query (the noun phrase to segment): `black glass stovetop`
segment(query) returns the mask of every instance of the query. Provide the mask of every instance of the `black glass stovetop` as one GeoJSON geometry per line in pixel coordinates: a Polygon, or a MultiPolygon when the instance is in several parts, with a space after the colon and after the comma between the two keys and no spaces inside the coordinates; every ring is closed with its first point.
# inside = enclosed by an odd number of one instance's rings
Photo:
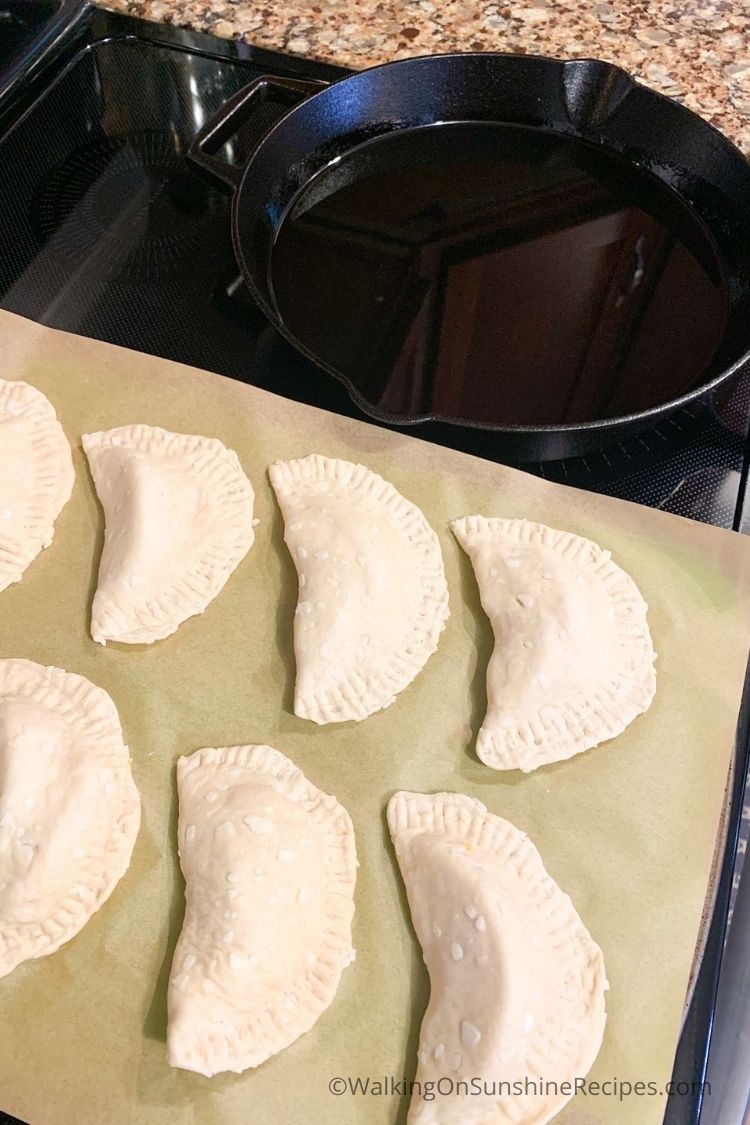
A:
{"type": "MultiPolygon", "coordinates": [[[[88,9],[72,18],[66,33],[49,38],[42,53],[15,67],[14,82],[0,102],[0,306],[44,324],[205,368],[332,411],[364,418],[340,384],[296,353],[254,308],[238,277],[230,240],[229,201],[189,166],[185,150],[198,129],[236,90],[264,72],[336,80],[342,70],[88,9]]],[[[750,376],[714,400],[684,409],[657,427],[622,444],[584,458],[521,467],[548,478],[615,495],[726,527],[750,531],[750,506],[745,500],[750,402],[750,376]]],[[[694,1080],[702,1075],[724,924],[718,919],[676,1062],[675,1074],[694,1080]]],[[[410,429],[415,435],[497,460],[505,460],[494,435],[430,423],[410,429]]],[[[268,103],[233,142],[229,158],[240,162],[282,108],[268,103]]],[[[697,1121],[698,1102],[682,1098],[669,1105],[669,1122],[697,1121]]]]}
{"type": "MultiPolygon", "coordinates": [[[[338,383],[295,352],[253,306],[238,278],[231,246],[228,199],[190,167],[186,159],[186,146],[204,121],[250,79],[268,71],[332,78],[343,71],[236,47],[213,40],[96,12],[67,55],[54,59],[26,97],[30,103],[0,139],[0,304],[39,322],[213,370],[293,398],[356,417],[364,417],[338,383]]],[[[727,527],[743,526],[744,459],[750,412],[750,376],[713,401],[686,408],[658,426],[624,443],[583,458],[522,466],[548,478],[619,496],[727,527]]],[[[410,428],[415,435],[498,460],[507,460],[496,435],[432,423],[410,428]]],[[[268,103],[232,143],[232,158],[240,162],[274,117],[286,110],[268,103]]]]}

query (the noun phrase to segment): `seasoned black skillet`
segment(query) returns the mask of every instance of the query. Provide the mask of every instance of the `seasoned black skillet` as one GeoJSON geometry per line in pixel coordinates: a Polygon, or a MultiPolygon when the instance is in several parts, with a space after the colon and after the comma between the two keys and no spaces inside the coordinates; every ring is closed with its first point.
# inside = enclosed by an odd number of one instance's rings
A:
{"type": "MultiPolygon", "coordinates": [[[[615,66],[591,60],[565,62],[549,58],[480,53],[430,56],[394,62],[358,73],[330,85],[262,77],[238,93],[198,134],[189,156],[202,170],[234,191],[232,221],[235,252],[244,277],[261,311],[297,348],[344,383],[355,402],[368,414],[395,425],[438,421],[491,429],[508,455],[534,460],[575,456],[613,443],[648,427],[690,401],[703,397],[750,366],[750,167],[740,152],[720,133],[686,108],[641,86],[615,66]],[[681,197],[681,208],[710,235],[716,258],[712,266],[722,278],[725,319],[714,351],[692,385],[637,410],[581,420],[522,423],[480,419],[460,409],[424,409],[424,404],[397,409],[371,394],[367,384],[321,351],[318,341],[285,323],[274,295],[274,247],[285,219],[315,177],[329,176],[359,147],[396,132],[408,143],[406,131],[425,126],[444,130],[465,123],[501,122],[583,142],[647,172],[681,197]],[[242,167],[225,160],[219,152],[256,113],[267,113],[271,102],[289,107],[261,138],[242,167]]],[[[554,392],[554,363],[533,389],[538,396],[554,392]]],[[[492,371],[487,378],[502,379],[502,371],[492,371]]],[[[325,284],[326,270],[322,262],[320,283],[325,284]]]]}

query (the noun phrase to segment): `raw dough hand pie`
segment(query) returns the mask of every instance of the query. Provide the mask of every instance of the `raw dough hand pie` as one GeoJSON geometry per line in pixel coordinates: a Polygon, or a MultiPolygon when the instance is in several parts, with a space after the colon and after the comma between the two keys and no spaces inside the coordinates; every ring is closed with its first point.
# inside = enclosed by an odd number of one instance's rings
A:
{"type": "Polygon", "coordinates": [[[71,495],[74,479],[71,450],[51,404],[41,392],[28,383],[0,380],[0,591],[19,580],[38,553],[52,543],[55,521],[71,495]]]}
{"type": "Polygon", "coordinates": [[[171,635],[187,618],[202,613],[219,592],[253,543],[253,490],[235,454],[216,439],[174,433],[145,425],[133,425],[82,436],[82,442],[106,519],[105,539],[92,611],[91,631],[94,641],[147,644],[171,635]]]}
{"type": "Polygon", "coordinates": [[[267,746],[242,746],[203,750],[178,760],[179,825],[178,834],[181,865],[186,881],[186,915],[173,960],[168,997],[168,1057],[171,1065],[211,1076],[222,1071],[240,1072],[259,1065],[310,1029],[335,996],[343,969],[352,961],[351,928],[357,860],[350,817],[335,799],[314,787],[286,756],[267,746]]]}
{"type": "Polygon", "coordinates": [[[105,901],[128,868],[140,821],[140,803],[115,706],[107,693],[82,677],[21,659],[0,660],[0,977],[10,973],[20,962],[50,954],[74,936],[105,901]]]}
{"type": "Polygon", "coordinates": [[[272,464],[269,474],[285,520],[285,539],[298,572],[300,592],[295,618],[294,639],[297,670],[294,713],[320,724],[361,719],[391,704],[397,694],[409,685],[434,651],[449,613],[447,587],[438,539],[420,511],[383,479],[359,464],[312,455],[304,459],[272,464]]]}
{"type": "Polygon", "coordinates": [[[427,795],[399,792],[388,803],[388,823],[407,892],[413,923],[430,977],[430,999],[420,1032],[416,1088],[437,1090],[440,1078],[478,1082],[469,1095],[449,1090],[429,1101],[413,1095],[408,1121],[414,1125],[543,1125],[556,1115],[571,1096],[555,1092],[559,1085],[585,1076],[599,1052],[605,1025],[604,991],[607,987],[601,951],[590,937],[569,899],[549,876],[533,843],[512,824],[488,812],[479,801],[454,793],[427,795]]]}
{"type": "Polygon", "coordinates": [[[611,560],[610,554],[586,538],[527,521],[471,516],[452,523],[453,532],[473,563],[482,605],[492,624],[496,643],[487,671],[488,709],[477,740],[477,756],[491,768],[530,771],[542,765],[566,759],[621,733],[636,716],[648,709],[655,692],[654,653],[646,617],[647,606],[632,579],[611,560]]]}

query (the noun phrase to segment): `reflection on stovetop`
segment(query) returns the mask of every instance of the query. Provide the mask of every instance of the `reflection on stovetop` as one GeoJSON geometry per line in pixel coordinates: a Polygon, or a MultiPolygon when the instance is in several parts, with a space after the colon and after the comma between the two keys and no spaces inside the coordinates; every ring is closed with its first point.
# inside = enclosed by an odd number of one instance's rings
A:
{"type": "MultiPolygon", "coordinates": [[[[111,39],[81,50],[0,144],[0,304],[47,324],[213,370],[285,396],[353,417],[365,417],[338,382],[298,354],[263,318],[238,276],[231,245],[228,200],[193,171],[186,158],[187,144],[209,115],[259,71],[251,66],[132,39],[111,39]]],[[[750,377],[714,402],[689,406],[652,429],[611,448],[576,459],[521,466],[545,478],[626,498],[727,527],[739,526],[739,498],[750,405],[750,377]]],[[[497,460],[507,460],[496,434],[433,423],[408,428],[413,435],[497,460]]],[[[269,105],[233,144],[234,157],[241,160],[279,110],[269,105]]]]}
{"type": "Polygon", "coordinates": [[[60,5],[59,0],[5,0],[0,6],[0,69],[16,57],[39,33],[52,18],[60,5]]]}

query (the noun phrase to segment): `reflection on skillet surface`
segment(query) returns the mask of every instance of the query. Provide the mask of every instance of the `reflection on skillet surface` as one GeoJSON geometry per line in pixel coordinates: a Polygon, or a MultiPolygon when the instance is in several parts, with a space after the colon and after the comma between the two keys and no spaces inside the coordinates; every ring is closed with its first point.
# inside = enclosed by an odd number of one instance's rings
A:
{"type": "Polygon", "coordinates": [[[277,310],[287,330],[316,358],[346,376],[376,411],[410,417],[429,415],[490,423],[550,424],[605,419],[650,408],[688,391],[707,375],[726,322],[727,295],[719,260],[708,232],[676,195],[650,175],[591,145],[525,127],[461,123],[406,131],[372,140],[322,171],[295,199],[280,229],[272,253],[269,279],[277,310]]]}

